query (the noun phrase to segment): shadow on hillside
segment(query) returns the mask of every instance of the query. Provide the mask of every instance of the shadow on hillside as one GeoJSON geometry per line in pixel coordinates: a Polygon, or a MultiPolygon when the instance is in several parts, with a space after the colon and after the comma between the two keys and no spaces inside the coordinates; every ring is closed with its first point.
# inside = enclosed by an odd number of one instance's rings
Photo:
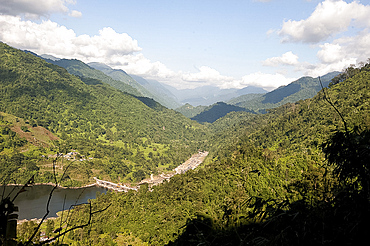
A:
{"type": "Polygon", "coordinates": [[[134,96],[135,98],[139,100],[147,106],[155,110],[160,111],[164,109],[164,105],[163,107],[161,104],[150,98],[144,97],[134,96]]]}
{"type": "MultiPolygon", "coordinates": [[[[364,199],[361,195],[345,192],[337,197],[335,203],[329,203],[314,207],[309,207],[301,201],[291,204],[289,210],[282,210],[276,209],[273,215],[258,223],[246,223],[223,230],[215,229],[220,227],[210,217],[200,216],[187,222],[185,230],[175,241],[168,244],[170,246],[209,245],[218,245],[222,246],[231,245],[365,245],[362,243],[368,241],[368,234],[370,226],[370,205],[368,199],[364,199]]],[[[254,221],[252,217],[250,221],[254,221]]]]}

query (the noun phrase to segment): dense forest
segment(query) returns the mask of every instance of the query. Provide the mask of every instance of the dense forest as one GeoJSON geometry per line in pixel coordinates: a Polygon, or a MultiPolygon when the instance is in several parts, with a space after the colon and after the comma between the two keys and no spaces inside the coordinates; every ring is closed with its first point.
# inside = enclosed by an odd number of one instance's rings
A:
{"type": "MultiPolygon", "coordinates": [[[[138,170],[142,170],[142,177],[159,170],[167,160],[169,170],[200,148],[210,152],[204,163],[196,169],[173,177],[167,182],[151,188],[143,185],[138,191],[102,193],[88,204],[77,206],[70,212],[67,221],[60,218],[46,221],[41,229],[52,237],[57,231],[62,232],[75,227],[52,244],[57,245],[304,245],[356,245],[364,240],[369,223],[370,174],[369,170],[370,126],[370,63],[348,69],[333,79],[328,88],[324,88],[311,98],[271,109],[265,114],[253,114],[246,112],[232,112],[212,123],[201,125],[163,107],[149,107],[136,97],[117,90],[96,79],[82,79],[71,75],[64,69],[48,63],[34,56],[1,44],[0,65],[2,115],[0,119],[1,179],[5,181],[18,180],[25,183],[33,174],[37,178],[46,180],[50,175],[43,166],[48,160],[40,159],[40,154],[48,155],[54,151],[77,149],[79,153],[94,158],[76,167],[82,170],[100,169],[100,175],[115,180],[137,181],[138,170]],[[19,134],[26,131],[35,132],[37,127],[44,128],[57,138],[36,146],[19,134]]],[[[27,222],[17,227],[19,243],[26,241],[35,226],[35,222],[27,222]]],[[[79,181],[72,175],[77,170],[72,168],[68,175],[70,184],[79,181]]]]}

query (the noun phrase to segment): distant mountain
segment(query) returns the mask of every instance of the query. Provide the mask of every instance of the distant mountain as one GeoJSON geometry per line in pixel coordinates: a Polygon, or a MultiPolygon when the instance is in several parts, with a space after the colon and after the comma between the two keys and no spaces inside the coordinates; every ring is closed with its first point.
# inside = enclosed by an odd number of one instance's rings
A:
{"type": "MultiPolygon", "coordinates": [[[[231,112],[244,111],[254,113],[258,112],[264,114],[266,109],[274,108],[287,103],[292,103],[315,96],[317,92],[321,90],[321,86],[318,78],[307,77],[303,77],[286,86],[282,86],[270,92],[263,94],[245,94],[227,101],[228,104],[224,103],[217,103],[207,107],[193,107],[188,104],[185,106],[178,108],[177,110],[186,116],[201,123],[205,122],[209,122],[211,123],[231,112]]],[[[324,88],[328,86],[332,78],[339,74],[338,72],[333,72],[321,77],[324,88]]],[[[243,89],[238,91],[238,93],[245,93],[254,90],[248,90],[248,88],[243,89]]]]}
{"type": "Polygon", "coordinates": [[[39,56],[42,58],[47,59],[55,61],[59,60],[61,59],[54,56],[46,54],[43,54],[39,56]]]}
{"type": "Polygon", "coordinates": [[[237,104],[242,103],[253,100],[257,98],[259,98],[265,95],[265,93],[261,94],[262,93],[257,94],[253,94],[247,94],[236,97],[226,102],[229,104],[235,105],[239,105],[237,104]]]}
{"type": "Polygon", "coordinates": [[[92,62],[94,63],[88,63],[89,66],[100,71],[109,76],[115,80],[120,81],[131,86],[141,93],[141,94],[145,96],[145,92],[141,86],[129,75],[124,71],[123,70],[119,70],[113,69],[107,65],[100,63],[92,62]]]}
{"type": "Polygon", "coordinates": [[[204,105],[207,106],[221,101],[226,102],[231,99],[245,94],[256,93],[260,93],[265,94],[267,91],[262,88],[251,86],[246,87],[242,89],[230,88],[232,89],[221,89],[215,86],[205,86],[192,89],[187,89],[179,90],[173,87],[166,85],[166,87],[172,94],[176,96],[179,101],[183,104],[189,103],[194,106],[204,105]]]}
{"type": "Polygon", "coordinates": [[[180,113],[189,118],[191,118],[199,114],[204,111],[207,107],[208,106],[196,106],[196,107],[191,105],[187,103],[186,104],[176,109],[176,111],[180,112],[180,113]]]}
{"type": "MultiPolygon", "coordinates": [[[[308,77],[303,77],[285,86],[282,86],[272,91],[262,95],[254,95],[242,96],[229,100],[228,103],[251,110],[256,111],[262,111],[266,109],[273,108],[280,106],[287,103],[291,103],[306,99],[311,98],[317,94],[317,92],[321,90],[321,86],[318,78],[313,78],[306,76],[308,77]]],[[[324,87],[327,87],[333,78],[340,73],[338,72],[333,72],[320,77],[324,87]]]]}
{"type": "Polygon", "coordinates": [[[105,64],[94,62],[88,63],[88,65],[100,71],[114,79],[118,81],[121,81],[131,86],[141,93],[145,97],[153,99],[161,104],[166,107],[172,109],[179,107],[181,105],[171,93],[164,88],[159,82],[155,81],[148,81],[141,77],[135,75],[131,75],[127,74],[124,70],[118,69],[114,69],[105,64]]]}
{"type": "Polygon", "coordinates": [[[142,93],[147,97],[148,97],[152,98],[168,108],[173,109],[180,107],[181,105],[176,96],[161,83],[155,80],[147,80],[139,76],[130,74],[132,75],[129,75],[143,87],[147,90],[148,94],[142,93]]]}
{"type": "Polygon", "coordinates": [[[101,71],[96,69],[86,64],[79,60],[75,59],[64,59],[54,60],[43,58],[46,61],[53,64],[64,68],[70,73],[77,76],[91,78],[100,80],[105,83],[106,83],[123,92],[126,92],[133,95],[138,96],[143,96],[143,94],[139,92],[136,88],[132,87],[128,82],[124,82],[116,80],[101,71]]]}
{"type": "Polygon", "coordinates": [[[244,111],[253,113],[253,112],[241,107],[236,106],[227,104],[223,102],[219,102],[215,104],[208,107],[202,112],[194,117],[190,118],[200,123],[209,122],[207,123],[212,123],[218,119],[223,117],[229,113],[231,112],[244,111]]]}

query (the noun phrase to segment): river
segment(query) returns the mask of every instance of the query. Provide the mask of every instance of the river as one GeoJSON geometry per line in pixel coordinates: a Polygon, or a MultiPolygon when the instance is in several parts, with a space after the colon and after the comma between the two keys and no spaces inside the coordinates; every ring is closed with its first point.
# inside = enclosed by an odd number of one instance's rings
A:
{"type": "MultiPolygon", "coordinates": [[[[46,212],[46,204],[53,186],[49,185],[35,185],[26,188],[26,191],[19,194],[14,203],[18,208],[18,220],[40,218],[44,216],[46,212]]],[[[90,199],[96,198],[96,193],[106,193],[108,189],[95,186],[74,189],[62,188],[57,188],[53,193],[49,208],[50,211],[48,217],[56,217],[56,213],[63,210],[63,203],[65,210],[70,208],[71,205],[83,203],[87,202],[90,199]]],[[[4,197],[7,197],[11,191],[15,188],[10,197],[14,197],[17,192],[21,189],[21,186],[6,186],[5,189],[4,197]]],[[[0,186],[0,196],[3,198],[4,186],[0,186]]]]}

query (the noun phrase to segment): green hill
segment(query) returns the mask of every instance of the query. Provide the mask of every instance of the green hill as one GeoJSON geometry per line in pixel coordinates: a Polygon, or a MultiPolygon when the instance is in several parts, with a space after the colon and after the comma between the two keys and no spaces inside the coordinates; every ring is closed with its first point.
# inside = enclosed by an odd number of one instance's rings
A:
{"type": "Polygon", "coordinates": [[[130,85],[138,91],[145,97],[151,98],[168,108],[173,109],[180,105],[176,100],[174,96],[172,97],[168,95],[172,94],[164,88],[160,83],[153,81],[148,81],[138,76],[133,75],[129,75],[124,71],[120,69],[113,69],[105,64],[97,63],[89,63],[89,67],[90,66],[101,71],[112,78],[130,85]]]}
{"type": "MultiPolygon", "coordinates": [[[[202,146],[201,136],[205,136],[208,132],[204,127],[183,116],[179,113],[165,108],[143,98],[124,93],[98,80],[84,77],[79,78],[70,74],[63,68],[46,62],[38,57],[10,47],[5,44],[0,43],[0,76],[1,80],[0,95],[0,112],[5,112],[21,119],[33,127],[43,127],[60,138],[47,152],[53,151],[68,152],[72,149],[91,159],[71,169],[67,185],[76,185],[89,182],[94,175],[117,181],[128,182],[138,181],[152,173],[169,170],[182,163],[202,146]],[[83,177],[73,179],[74,172],[85,173],[83,177]]],[[[40,179],[45,176],[46,172],[40,172],[40,179]]],[[[80,62],[75,61],[79,67],[80,62]]]]}
{"type": "Polygon", "coordinates": [[[189,118],[191,118],[199,114],[207,108],[207,106],[197,106],[195,107],[187,103],[186,104],[176,109],[176,111],[180,112],[181,113],[185,116],[189,118]]]}
{"type": "Polygon", "coordinates": [[[120,79],[121,80],[116,80],[99,70],[92,67],[86,64],[79,60],[74,59],[68,60],[70,59],[60,59],[54,60],[43,58],[48,62],[59,66],[65,68],[68,72],[72,74],[80,77],[84,77],[96,79],[108,84],[121,91],[137,96],[143,96],[143,94],[133,85],[137,84],[132,78],[128,76],[120,79]]]}
{"type": "Polygon", "coordinates": [[[213,123],[213,122],[231,112],[246,111],[246,112],[255,113],[244,108],[231,105],[221,102],[219,102],[206,108],[200,113],[193,117],[191,119],[196,121],[200,123],[208,122],[209,123],[213,123]]]}
{"type": "Polygon", "coordinates": [[[141,93],[141,95],[145,96],[146,90],[129,75],[126,72],[122,70],[113,69],[110,67],[104,64],[94,62],[87,64],[87,65],[93,68],[102,72],[110,77],[115,80],[120,81],[134,88],[141,93]]]}

